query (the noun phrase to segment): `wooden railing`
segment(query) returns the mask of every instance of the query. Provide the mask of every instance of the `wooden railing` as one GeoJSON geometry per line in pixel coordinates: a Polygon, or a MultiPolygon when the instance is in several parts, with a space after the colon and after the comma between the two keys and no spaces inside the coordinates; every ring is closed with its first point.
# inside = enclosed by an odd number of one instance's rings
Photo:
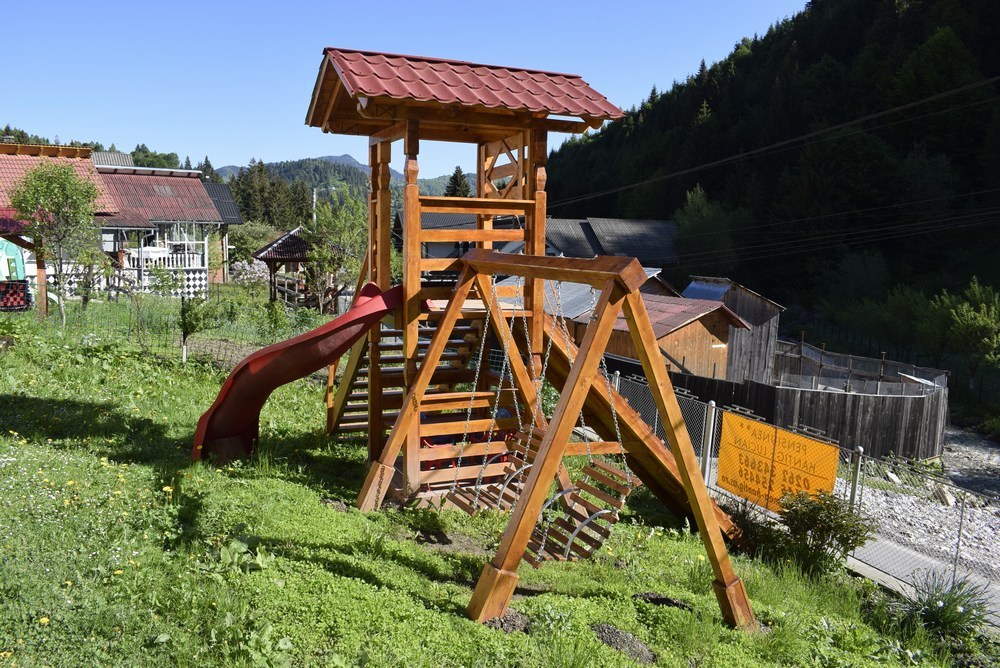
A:
{"type": "Polygon", "coordinates": [[[126,269],[148,269],[152,267],[162,267],[172,269],[206,268],[205,257],[203,253],[173,253],[151,257],[144,255],[133,254],[126,256],[126,269]]]}

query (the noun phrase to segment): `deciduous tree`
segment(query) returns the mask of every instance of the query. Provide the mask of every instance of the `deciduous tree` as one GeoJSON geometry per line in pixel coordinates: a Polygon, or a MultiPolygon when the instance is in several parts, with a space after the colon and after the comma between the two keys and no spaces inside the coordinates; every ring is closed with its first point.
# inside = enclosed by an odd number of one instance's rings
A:
{"type": "MultiPolygon", "coordinates": [[[[68,270],[74,265],[99,263],[103,255],[100,251],[100,231],[94,220],[95,204],[100,192],[94,183],[79,176],[71,165],[44,160],[36,167],[28,171],[15,186],[10,196],[12,206],[18,211],[19,217],[27,222],[26,235],[33,239],[37,260],[50,263],[54,271],[56,294],[62,325],[66,324],[65,303],[68,270]]],[[[47,313],[47,305],[40,303],[40,313],[47,313]]],[[[40,285],[39,295],[45,295],[40,285]]]]}

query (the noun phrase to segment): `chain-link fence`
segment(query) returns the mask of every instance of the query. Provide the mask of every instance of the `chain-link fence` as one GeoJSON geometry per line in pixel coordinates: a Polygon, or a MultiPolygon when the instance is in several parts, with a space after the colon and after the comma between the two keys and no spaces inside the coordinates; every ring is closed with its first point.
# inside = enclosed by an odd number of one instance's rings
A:
{"type": "MultiPolygon", "coordinates": [[[[974,585],[983,587],[990,603],[990,623],[1000,627],[1000,507],[1000,500],[961,488],[929,468],[896,459],[878,459],[837,447],[829,449],[815,464],[830,474],[836,469],[831,492],[877,522],[874,540],[850,555],[852,559],[910,586],[923,581],[930,571],[953,580],[966,578],[974,585]]],[[[749,487],[738,496],[719,476],[731,463],[719,460],[725,421],[728,429],[755,419],[734,407],[719,408],[680,389],[676,395],[708,488],[715,498],[737,501],[744,498],[758,505],[760,514],[771,514],[765,507],[770,496],[749,487]]],[[[618,377],[618,390],[661,438],[665,435],[648,385],[639,377],[618,377]]],[[[794,444],[799,436],[815,441],[821,434],[777,428],[775,440],[794,444]]],[[[775,454],[770,472],[781,490],[782,468],[777,463],[782,457],[775,454]]],[[[801,463],[785,459],[794,471],[812,467],[794,466],[801,463]]]]}
{"type": "MultiPolygon", "coordinates": [[[[204,328],[192,334],[187,338],[188,357],[208,361],[224,369],[230,369],[255,350],[313,329],[332,318],[307,309],[287,309],[282,305],[269,303],[255,295],[234,295],[234,290],[212,290],[207,294],[204,328]]],[[[79,300],[68,300],[66,306],[66,325],[63,330],[56,310],[41,326],[54,332],[61,331],[63,336],[92,345],[110,344],[115,345],[132,344],[151,354],[168,358],[180,358],[182,354],[181,299],[142,294],[133,299],[123,295],[115,299],[92,300],[85,309],[79,300]]],[[[36,319],[35,312],[6,314],[2,317],[36,319]]]]}

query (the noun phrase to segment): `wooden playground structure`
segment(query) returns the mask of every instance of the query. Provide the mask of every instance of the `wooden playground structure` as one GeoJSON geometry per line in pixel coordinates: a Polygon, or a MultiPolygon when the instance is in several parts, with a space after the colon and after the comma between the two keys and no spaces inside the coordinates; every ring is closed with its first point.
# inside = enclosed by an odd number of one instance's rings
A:
{"type": "Polygon", "coordinates": [[[725,621],[738,628],[757,628],[747,594],[729,559],[723,536],[739,539],[739,530],[709,497],[639,290],[647,276],[634,258],[612,257],[581,259],[545,257],[547,133],[582,132],[622,113],[577,76],[379,53],[326,48],[305,122],[324,131],[369,136],[371,175],[368,252],[362,280],[390,289],[391,212],[389,163],[393,144],[400,141],[405,155],[403,207],[403,306],[357,341],[343,362],[340,383],[334,384],[336,365],[331,367],[327,397],[329,434],[367,434],[370,467],[356,504],[363,510],[377,509],[389,494],[407,503],[447,505],[473,513],[488,507],[511,511],[496,557],[485,565],[466,612],[479,622],[504,614],[514,592],[522,559],[532,564],[590,556],[608,536],[628,495],[641,481],[673,512],[694,517],[715,573],[714,588],[725,621]],[[613,388],[603,366],[603,354],[618,316],[623,314],[651,387],[669,441],[665,444],[613,388]],[[477,151],[477,197],[470,198],[429,197],[418,193],[418,155],[422,140],[472,143],[477,151]],[[559,285],[564,282],[590,285],[594,296],[594,316],[578,346],[559,314],[559,285]],[[476,229],[421,229],[421,215],[429,212],[475,215],[476,229]],[[473,248],[460,259],[423,258],[422,245],[429,242],[467,243],[473,248]],[[524,221],[521,229],[493,229],[493,217],[515,215],[524,221]],[[563,462],[566,456],[587,457],[575,480],[563,462]],[[549,419],[541,400],[547,386],[559,394],[549,419]],[[523,254],[497,253],[494,243],[523,242],[523,254]],[[442,271],[458,274],[454,288],[427,280],[442,271]],[[497,277],[517,277],[515,286],[497,286],[497,277]]]}

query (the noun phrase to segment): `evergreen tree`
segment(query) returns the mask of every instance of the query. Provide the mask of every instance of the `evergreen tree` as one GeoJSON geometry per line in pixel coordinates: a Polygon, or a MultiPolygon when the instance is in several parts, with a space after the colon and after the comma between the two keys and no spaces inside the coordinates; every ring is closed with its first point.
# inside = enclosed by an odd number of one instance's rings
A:
{"type": "Polygon", "coordinates": [[[202,177],[204,181],[215,183],[223,183],[223,179],[214,168],[207,155],[206,155],[203,161],[194,168],[202,172],[202,177]]]}
{"type": "Polygon", "coordinates": [[[460,166],[456,167],[446,186],[444,195],[448,197],[472,197],[471,189],[467,178],[460,166]]]}
{"type": "Polygon", "coordinates": [[[193,169],[191,161],[189,156],[186,156],[183,166],[183,169],[188,170],[189,170],[193,169]]]}

